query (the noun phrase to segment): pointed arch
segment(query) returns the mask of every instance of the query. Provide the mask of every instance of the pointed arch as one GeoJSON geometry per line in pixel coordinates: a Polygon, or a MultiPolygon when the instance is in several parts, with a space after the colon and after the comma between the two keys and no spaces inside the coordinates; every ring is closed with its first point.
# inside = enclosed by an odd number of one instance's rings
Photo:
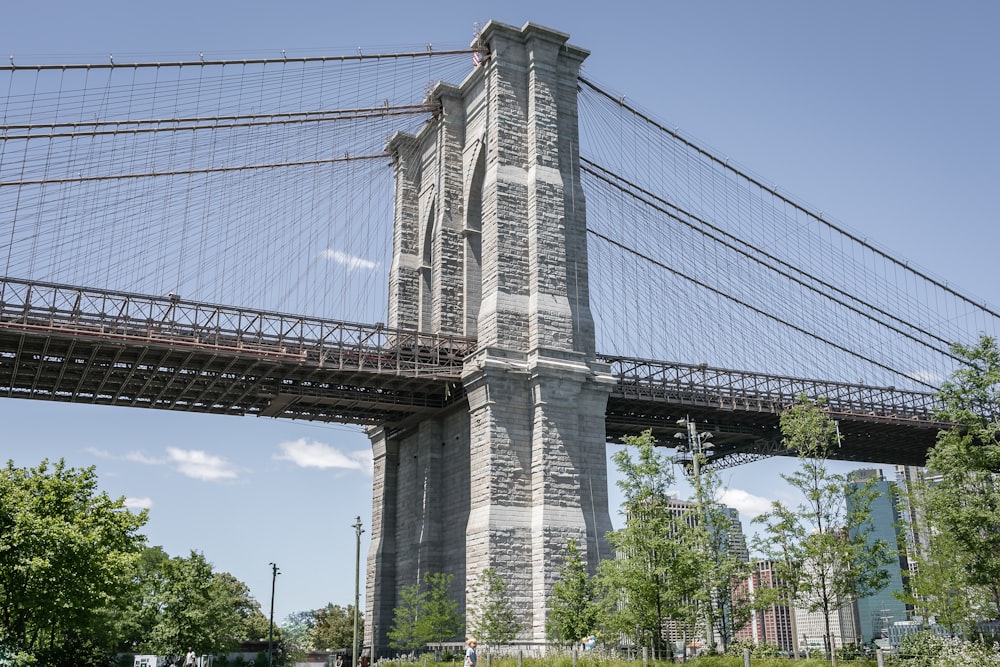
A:
{"type": "Polygon", "coordinates": [[[432,201],[424,229],[421,252],[419,308],[419,318],[418,327],[420,331],[428,332],[432,330],[433,320],[434,268],[437,264],[435,248],[436,224],[436,206],[432,199],[432,201]]]}
{"type": "Polygon", "coordinates": [[[469,185],[468,197],[465,208],[466,212],[464,234],[465,238],[464,257],[464,290],[465,336],[478,336],[478,320],[482,296],[482,234],[483,212],[483,193],[486,170],[486,158],[485,141],[480,141],[469,185]]]}

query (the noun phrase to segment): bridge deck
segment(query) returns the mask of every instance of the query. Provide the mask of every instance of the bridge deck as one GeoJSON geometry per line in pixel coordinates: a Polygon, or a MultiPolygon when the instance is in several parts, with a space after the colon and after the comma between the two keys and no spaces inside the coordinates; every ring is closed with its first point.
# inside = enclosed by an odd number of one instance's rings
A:
{"type": "Polygon", "coordinates": [[[940,429],[949,427],[934,416],[937,401],[935,394],[747,372],[692,365],[616,357],[604,357],[618,381],[609,400],[606,423],[609,442],[649,427],[662,443],[685,430],[676,424],[680,418],[698,421],[699,429],[714,433],[708,458],[722,465],[737,464],[768,456],[791,454],[780,443],[779,417],[783,410],[804,395],[814,400],[822,398],[831,416],[837,420],[842,444],[832,457],[844,460],[924,466],[927,451],[933,444],[940,429]]]}
{"type": "Polygon", "coordinates": [[[463,359],[474,347],[475,341],[457,336],[435,336],[388,329],[380,325],[364,325],[187,302],[174,297],[155,297],[89,290],[56,285],[6,280],[0,286],[0,392],[6,396],[230,414],[244,414],[362,424],[395,423],[418,413],[440,409],[455,399],[450,385],[460,380],[463,359]]]}
{"type": "MultiPolygon", "coordinates": [[[[254,415],[345,423],[399,425],[465,399],[461,381],[464,358],[476,348],[474,339],[391,330],[379,325],[362,325],[181,301],[175,296],[153,297],[6,279],[0,283],[0,396],[240,415],[254,415]]],[[[787,453],[781,446],[778,422],[781,411],[801,395],[824,398],[832,416],[837,418],[843,442],[835,458],[869,462],[921,465],[942,424],[934,418],[934,394],[736,371],[693,365],[604,356],[617,380],[607,407],[606,429],[609,442],[650,427],[663,444],[672,446],[680,418],[697,419],[701,430],[714,432],[709,458],[721,466],[787,453]]]]}

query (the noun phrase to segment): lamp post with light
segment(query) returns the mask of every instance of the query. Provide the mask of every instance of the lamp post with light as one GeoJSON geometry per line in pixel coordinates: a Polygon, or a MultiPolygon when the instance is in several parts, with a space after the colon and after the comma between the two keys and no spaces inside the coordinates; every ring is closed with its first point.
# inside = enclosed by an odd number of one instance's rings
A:
{"type": "Polygon", "coordinates": [[[273,563],[269,563],[272,569],[272,585],[270,611],[268,649],[268,667],[273,667],[272,655],[273,639],[273,631],[274,625],[273,621],[274,613],[274,604],[276,577],[280,572],[277,565],[273,563]]]}
{"type": "MultiPolygon", "coordinates": [[[[357,516],[355,524],[351,527],[355,528],[356,538],[356,565],[353,626],[352,663],[352,667],[358,667],[358,645],[359,623],[359,591],[360,569],[360,539],[363,532],[360,516],[357,516]]],[[[373,646],[376,640],[373,637],[373,646]]]]}
{"type": "MultiPolygon", "coordinates": [[[[696,423],[688,417],[677,421],[678,425],[685,428],[685,432],[675,434],[675,438],[686,440],[686,445],[678,446],[679,451],[689,453],[691,458],[691,472],[695,488],[696,515],[704,530],[710,530],[703,508],[704,496],[700,472],[706,443],[712,436],[712,432],[698,432],[696,423]]],[[[714,649],[715,641],[713,615],[711,609],[713,603],[711,593],[705,610],[706,632],[706,642],[710,650],[714,649]]]]}

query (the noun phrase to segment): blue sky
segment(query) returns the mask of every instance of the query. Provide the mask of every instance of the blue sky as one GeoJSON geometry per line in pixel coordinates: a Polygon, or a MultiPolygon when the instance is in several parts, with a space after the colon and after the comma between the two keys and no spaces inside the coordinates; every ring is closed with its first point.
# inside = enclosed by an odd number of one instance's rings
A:
{"type": "MultiPolygon", "coordinates": [[[[104,62],[110,54],[131,60],[153,60],[170,56],[278,55],[283,48],[316,54],[345,52],[359,46],[372,53],[425,45],[464,46],[472,40],[473,24],[493,19],[520,26],[528,20],[566,32],[573,43],[591,51],[584,74],[817,209],[880,246],[992,305],[1000,303],[995,268],[1000,235],[1000,43],[993,34],[1000,21],[1000,4],[985,0],[964,3],[850,0],[833,3],[717,1],[522,2],[335,2],[177,1],[167,4],[97,1],[9,2],[0,25],[0,48],[19,62],[104,62]]],[[[270,561],[279,564],[275,619],[299,610],[353,602],[354,516],[368,526],[371,510],[371,454],[366,437],[351,427],[0,399],[0,458],[25,467],[62,456],[73,466],[96,465],[104,490],[150,508],[147,536],[175,556],[199,549],[217,569],[230,572],[248,584],[266,612],[270,599],[270,561]]],[[[745,521],[769,499],[785,495],[778,473],[789,468],[789,461],[771,460],[723,472],[730,504],[740,508],[745,521]]]]}

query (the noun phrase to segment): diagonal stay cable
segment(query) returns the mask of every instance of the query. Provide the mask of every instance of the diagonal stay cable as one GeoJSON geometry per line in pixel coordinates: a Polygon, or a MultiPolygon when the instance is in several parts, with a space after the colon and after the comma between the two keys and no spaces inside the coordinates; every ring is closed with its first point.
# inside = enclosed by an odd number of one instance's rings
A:
{"type": "Polygon", "coordinates": [[[0,65],[0,71],[30,70],[82,70],[144,68],[165,68],[252,65],[320,63],[335,62],[369,61],[427,58],[442,56],[470,55],[476,53],[476,49],[464,48],[436,51],[429,49],[425,51],[373,54],[355,54],[336,56],[314,56],[294,57],[206,60],[116,63],[112,59],[105,63],[91,63],[45,64],[23,65],[12,63],[0,65]]]}
{"type": "Polygon", "coordinates": [[[581,170],[595,177],[644,204],[769,270],[879,325],[887,328],[933,351],[956,360],[961,360],[950,352],[950,342],[875,305],[851,295],[842,289],[771,254],[723,230],[703,219],[631,182],[609,170],[581,156],[581,170]],[[891,325],[865,311],[831,295],[819,289],[813,284],[777,267],[771,265],[744,249],[708,232],[689,221],[694,220],[722,236],[751,249],[769,260],[813,281],[820,286],[830,290],[887,318],[895,321],[945,345],[948,349],[940,349],[906,331],[891,325]]]}
{"type": "Polygon", "coordinates": [[[669,266],[662,262],[604,234],[588,227],[587,231],[594,236],[622,250],[669,272],[678,277],[764,317],[865,362],[899,376],[907,378],[917,383],[936,391],[938,387],[855,351],[777,316],[731,295],[719,289],[669,266]]]}
{"type": "Polygon", "coordinates": [[[374,119],[408,115],[421,115],[429,113],[437,108],[432,105],[421,105],[388,106],[354,109],[345,109],[278,114],[255,114],[185,118],[147,119],[122,119],[58,123],[0,125],[0,140],[15,140],[63,138],[67,137],[139,134],[161,132],[191,131],[202,129],[221,130],[239,128],[374,119]],[[34,131],[64,129],[58,132],[38,133],[34,131]],[[9,134],[9,130],[19,130],[23,134],[9,134]]]}
{"type": "Polygon", "coordinates": [[[99,181],[136,179],[157,177],[229,172],[264,169],[272,169],[319,165],[389,158],[388,154],[378,154],[351,156],[314,160],[234,166],[138,173],[97,175],[62,178],[38,179],[11,181],[0,181],[0,187],[11,186],[40,185],[99,181]]]}
{"type": "Polygon", "coordinates": [[[642,120],[727,170],[736,174],[790,206],[814,219],[893,264],[915,275],[964,302],[996,318],[1000,318],[1000,314],[985,303],[979,303],[923,272],[912,267],[850,232],[826,220],[796,201],[780,193],[774,187],[769,187],[754,177],[732,166],[728,162],[689,140],[633,107],[625,103],[623,98],[617,98],[583,77],[578,77],[578,81],[642,120]]]}

